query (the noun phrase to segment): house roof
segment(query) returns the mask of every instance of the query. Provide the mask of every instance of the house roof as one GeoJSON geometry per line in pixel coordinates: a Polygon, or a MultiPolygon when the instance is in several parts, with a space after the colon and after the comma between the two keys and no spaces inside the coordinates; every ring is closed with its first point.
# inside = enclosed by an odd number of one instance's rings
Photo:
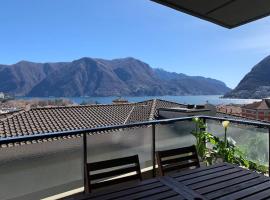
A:
{"type": "Polygon", "coordinates": [[[56,132],[99,127],[101,126],[118,125],[151,120],[156,118],[157,109],[161,107],[183,107],[183,104],[156,99],[134,103],[112,104],[79,106],[58,107],[42,108],[34,108],[27,111],[22,111],[9,116],[0,120],[0,138],[12,137],[37,134],[41,134],[51,132],[56,132]]]}
{"type": "Polygon", "coordinates": [[[216,115],[216,117],[226,118],[230,119],[241,120],[248,122],[260,122],[269,123],[269,121],[262,120],[258,119],[252,119],[245,117],[232,114],[217,112],[216,115]]]}
{"type": "Polygon", "coordinates": [[[261,110],[269,110],[270,108],[270,99],[263,99],[263,100],[259,102],[255,102],[251,104],[244,105],[242,108],[246,109],[261,110]]]}
{"type": "Polygon", "coordinates": [[[191,15],[200,18],[217,24],[227,28],[233,28],[258,19],[268,16],[270,13],[270,0],[151,0],[153,1],[169,7],[191,15]]]}
{"type": "Polygon", "coordinates": [[[256,102],[242,106],[242,108],[249,109],[257,109],[257,107],[262,103],[260,102],[256,102]]]}

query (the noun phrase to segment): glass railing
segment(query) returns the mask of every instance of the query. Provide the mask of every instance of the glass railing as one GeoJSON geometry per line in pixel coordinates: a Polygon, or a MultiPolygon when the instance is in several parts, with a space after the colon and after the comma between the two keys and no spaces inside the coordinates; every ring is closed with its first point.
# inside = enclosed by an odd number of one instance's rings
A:
{"type": "Polygon", "coordinates": [[[80,187],[83,185],[82,176],[83,178],[82,167],[83,160],[82,159],[82,141],[80,137],[76,139],[60,140],[35,144],[26,145],[8,148],[0,148],[0,200],[13,198],[20,199],[39,199],[80,187]]]}
{"type": "Polygon", "coordinates": [[[185,121],[181,122],[176,122],[168,124],[162,125],[157,125],[156,128],[156,150],[158,151],[173,148],[178,148],[195,144],[195,138],[190,134],[193,129],[194,131],[195,125],[193,122],[189,121],[185,121]]]}
{"type": "MultiPolygon", "coordinates": [[[[19,145],[11,147],[0,148],[0,199],[40,199],[61,193],[73,190],[73,192],[83,192],[84,183],[83,178],[84,146],[87,146],[87,162],[93,162],[138,154],[143,173],[149,172],[147,177],[151,178],[152,174],[154,151],[188,146],[196,143],[195,137],[190,133],[196,128],[195,123],[191,121],[192,117],[172,119],[159,120],[109,127],[102,127],[100,128],[49,134],[41,136],[37,136],[0,139],[0,144],[5,144],[24,141],[31,141],[34,137],[35,139],[54,138],[57,136],[87,134],[87,143],[83,143],[83,138],[79,137],[68,139],[61,139],[33,144],[25,145],[19,145]]],[[[247,158],[262,165],[268,166],[269,160],[269,129],[270,125],[265,123],[252,123],[239,120],[232,120],[227,135],[235,141],[237,146],[247,154],[247,158]]],[[[221,138],[224,138],[224,130],[220,122],[225,119],[200,116],[206,121],[208,131],[221,138]]]]}
{"type": "MultiPolygon", "coordinates": [[[[228,140],[232,142],[236,146],[237,146],[244,155],[248,161],[251,161],[258,165],[266,166],[268,169],[269,161],[269,131],[266,127],[262,128],[255,126],[243,124],[235,123],[230,123],[227,132],[227,136],[228,140]]],[[[213,120],[207,120],[207,131],[220,138],[224,140],[224,129],[220,121],[213,120]]]]}

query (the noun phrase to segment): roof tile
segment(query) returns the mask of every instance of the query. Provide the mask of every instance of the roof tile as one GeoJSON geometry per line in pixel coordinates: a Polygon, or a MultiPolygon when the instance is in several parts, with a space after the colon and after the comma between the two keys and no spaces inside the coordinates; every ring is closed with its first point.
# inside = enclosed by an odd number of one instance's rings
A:
{"type": "Polygon", "coordinates": [[[20,136],[26,135],[41,134],[49,132],[56,132],[90,128],[112,125],[118,125],[150,120],[154,119],[157,114],[157,108],[180,107],[184,105],[176,103],[157,99],[158,100],[151,100],[134,103],[112,104],[80,106],[59,107],[41,108],[36,108],[25,111],[21,111],[0,120],[0,138],[20,136]]]}

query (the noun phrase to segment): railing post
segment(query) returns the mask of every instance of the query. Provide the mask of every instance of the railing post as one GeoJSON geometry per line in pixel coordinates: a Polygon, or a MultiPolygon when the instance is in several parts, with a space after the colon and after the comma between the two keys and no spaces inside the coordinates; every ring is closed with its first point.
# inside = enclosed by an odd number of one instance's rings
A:
{"type": "Polygon", "coordinates": [[[270,128],[268,128],[268,174],[270,178],[270,128]]]}
{"type": "MultiPolygon", "coordinates": [[[[201,119],[203,120],[204,125],[206,125],[206,119],[205,118],[201,119]]],[[[206,131],[206,128],[203,130],[206,131]]]]}
{"type": "Polygon", "coordinates": [[[155,132],[155,124],[153,124],[152,127],[152,166],[153,164],[152,176],[155,177],[156,175],[156,159],[155,154],[156,150],[156,146],[155,141],[156,143],[155,132]]]}
{"type": "Polygon", "coordinates": [[[83,166],[84,182],[84,191],[85,193],[89,193],[88,188],[87,172],[86,166],[87,162],[87,137],[86,133],[83,133],[83,166]]]}
{"type": "MultiPolygon", "coordinates": [[[[205,126],[206,127],[206,120],[207,119],[203,118],[203,122],[205,126]]],[[[207,145],[206,141],[205,140],[203,141],[204,143],[205,148],[207,145]]],[[[204,127],[203,131],[206,131],[206,128],[205,129],[204,127]]]]}

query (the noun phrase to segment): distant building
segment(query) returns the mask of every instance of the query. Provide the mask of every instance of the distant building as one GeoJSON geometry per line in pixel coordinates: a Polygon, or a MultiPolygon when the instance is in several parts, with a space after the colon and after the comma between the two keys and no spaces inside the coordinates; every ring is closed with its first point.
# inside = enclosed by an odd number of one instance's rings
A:
{"type": "Polygon", "coordinates": [[[216,107],[217,111],[217,112],[226,114],[238,116],[242,116],[242,105],[234,104],[231,104],[227,105],[219,105],[216,107]]]}
{"type": "Polygon", "coordinates": [[[113,100],[112,103],[115,104],[119,104],[128,103],[128,100],[127,100],[123,98],[119,97],[119,98],[113,100]]]}
{"type": "Polygon", "coordinates": [[[0,99],[4,99],[5,98],[5,94],[2,92],[0,92],[0,99]]]}
{"type": "Polygon", "coordinates": [[[253,119],[266,121],[270,121],[270,99],[266,98],[268,99],[263,99],[263,100],[259,102],[255,102],[251,104],[245,105],[242,108],[242,115],[243,117],[253,119]]]}
{"type": "Polygon", "coordinates": [[[173,118],[193,116],[203,115],[214,116],[216,115],[216,111],[215,106],[214,106],[210,104],[205,104],[207,105],[184,105],[181,107],[163,108],[158,109],[158,114],[159,118],[173,118]]]}

